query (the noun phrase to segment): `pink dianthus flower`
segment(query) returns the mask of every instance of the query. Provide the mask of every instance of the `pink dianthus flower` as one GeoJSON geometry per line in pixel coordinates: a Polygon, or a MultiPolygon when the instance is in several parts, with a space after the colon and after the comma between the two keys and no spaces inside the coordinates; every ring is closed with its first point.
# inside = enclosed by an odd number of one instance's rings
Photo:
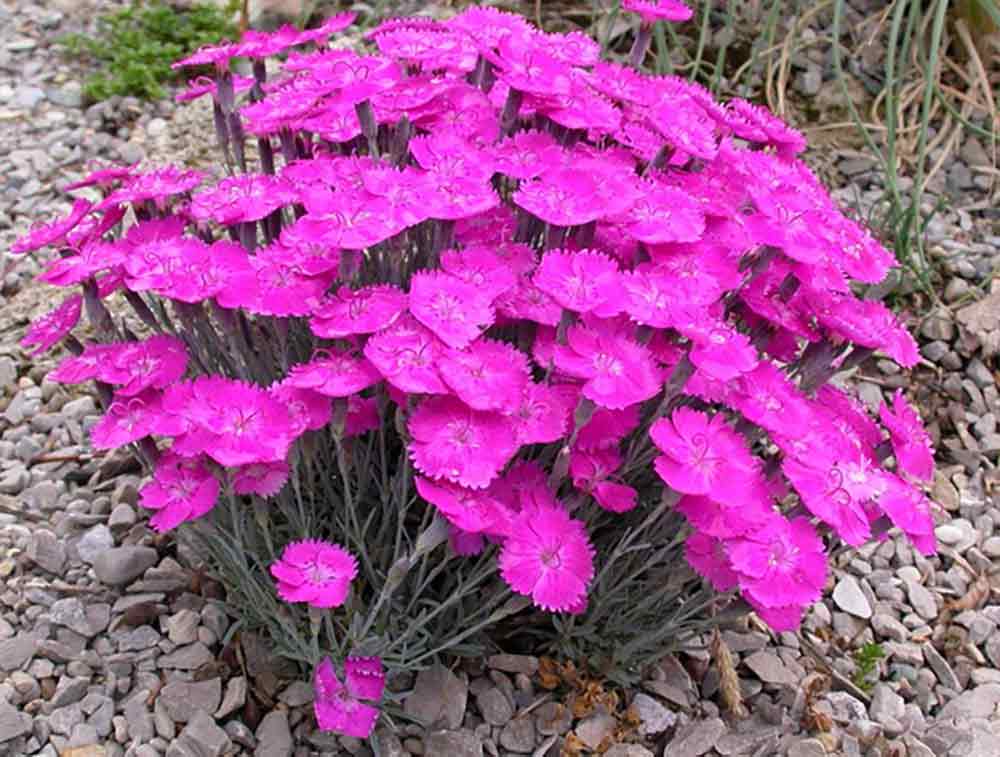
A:
{"type": "Polygon", "coordinates": [[[317,724],[321,730],[334,732],[360,739],[369,737],[374,729],[379,713],[377,708],[360,700],[381,701],[385,683],[381,660],[374,657],[346,657],[344,664],[344,683],[340,681],[335,672],[330,658],[326,658],[317,666],[314,676],[315,701],[314,708],[317,724]]]}
{"type": "Polygon", "coordinates": [[[791,521],[775,514],[765,526],[727,544],[727,550],[733,569],[738,573],[741,591],[765,607],[777,607],[789,605],[805,606],[820,599],[827,575],[827,562],[822,541],[807,518],[797,518],[791,521]]]}
{"type": "Polygon", "coordinates": [[[495,317],[490,300],[477,288],[456,277],[442,272],[426,271],[414,274],[411,279],[410,300],[410,310],[414,317],[452,348],[460,349],[468,345],[493,323],[495,317]]]}
{"type": "Polygon", "coordinates": [[[498,560],[501,576],[515,592],[532,597],[534,604],[545,610],[557,612],[566,611],[586,597],[588,586],[594,575],[594,550],[589,541],[584,524],[572,518],[561,504],[553,500],[526,508],[513,522],[501,548],[498,560]]]}
{"type": "Polygon", "coordinates": [[[891,409],[884,402],[880,407],[879,416],[889,432],[897,464],[900,470],[922,481],[929,481],[933,479],[934,471],[934,459],[930,438],[916,410],[907,400],[900,389],[894,395],[891,409]]]}
{"type": "Polygon", "coordinates": [[[205,458],[186,458],[167,452],[157,461],[152,481],[143,486],[139,493],[141,506],[157,511],[148,522],[158,532],[166,532],[185,522],[199,518],[209,512],[215,504],[219,493],[219,483],[205,458]]]}
{"type": "Polygon", "coordinates": [[[286,601],[294,603],[304,602],[313,607],[325,609],[341,606],[346,599],[351,581],[357,576],[357,563],[354,557],[340,546],[319,540],[305,540],[288,544],[283,551],[280,559],[270,566],[270,573],[276,580],[277,594],[286,601]]]}
{"type": "Polygon", "coordinates": [[[410,453],[418,470],[433,478],[441,478],[472,488],[485,488],[495,478],[517,450],[516,436],[512,425],[499,413],[473,410],[455,397],[430,397],[423,401],[410,417],[408,427],[411,436],[410,453]]]}

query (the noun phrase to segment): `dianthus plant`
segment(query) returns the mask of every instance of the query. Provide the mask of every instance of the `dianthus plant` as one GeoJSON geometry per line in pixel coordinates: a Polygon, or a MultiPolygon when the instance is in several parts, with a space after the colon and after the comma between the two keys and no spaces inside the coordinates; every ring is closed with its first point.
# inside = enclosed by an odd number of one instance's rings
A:
{"type": "MultiPolygon", "coordinates": [[[[33,228],[13,250],[57,249],[41,278],[76,291],[30,329],[24,343],[41,351],[62,343],[71,353],[51,376],[62,383],[96,381],[106,410],[91,435],[97,449],[131,445],[151,469],[140,500],[161,532],[191,521],[239,611],[270,630],[282,652],[314,667],[320,726],[365,736],[377,720],[386,671],[420,666],[442,653],[472,654],[492,645],[586,655],[621,677],[725,610],[750,609],[775,630],[793,630],[827,583],[829,550],[839,541],[856,547],[897,528],[926,554],[935,549],[931,504],[920,487],[933,476],[933,457],[918,415],[900,393],[874,417],[839,379],[875,351],[909,367],[919,360],[914,341],[889,310],[857,292],[883,279],[894,260],[868,232],[841,212],[800,158],[803,137],[766,111],[740,99],[721,104],[695,84],[601,59],[598,44],[579,34],[544,34],[516,15],[472,7],[446,21],[393,19],[370,31],[365,53],[329,45],[352,18],[340,15],[305,33],[286,28],[199,51],[177,65],[215,68],[181,97],[212,97],[222,177],[176,167],[103,168],[72,187],[88,189],[68,217],[33,228]],[[72,334],[84,309],[93,323],[93,342],[72,334]],[[249,57],[254,78],[233,76],[230,61],[249,57]],[[107,306],[127,301],[137,319],[107,306]]],[[[640,15],[633,61],[642,63],[651,25],[687,15],[677,0],[622,4],[640,15]]]]}

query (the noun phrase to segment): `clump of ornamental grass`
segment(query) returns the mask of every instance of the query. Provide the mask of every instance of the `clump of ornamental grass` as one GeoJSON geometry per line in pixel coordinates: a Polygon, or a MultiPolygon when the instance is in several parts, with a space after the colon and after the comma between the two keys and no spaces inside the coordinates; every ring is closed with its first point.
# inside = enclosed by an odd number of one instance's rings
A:
{"type": "MultiPolygon", "coordinates": [[[[399,18],[371,31],[369,53],[331,48],[328,40],[353,20],[348,13],[306,32],[285,28],[200,50],[176,65],[213,67],[180,97],[211,96],[221,159],[219,177],[171,166],[102,168],[69,189],[90,187],[99,201],[77,200],[69,217],[36,227],[16,244],[15,253],[53,246],[59,253],[40,278],[74,291],[24,338],[37,353],[63,343],[72,353],[49,377],[67,383],[95,381],[106,410],[90,437],[99,450],[131,445],[151,470],[140,499],[153,529],[190,535],[225,584],[230,604],[246,626],[267,629],[279,651],[314,672],[320,728],[366,737],[379,717],[386,671],[420,668],[441,655],[479,655],[495,649],[561,653],[620,681],[637,677],[643,664],[734,612],[754,612],[775,630],[795,629],[828,580],[828,552],[842,541],[856,547],[898,528],[927,554],[935,549],[931,505],[921,489],[934,470],[928,436],[902,393],[873,417],[837,379],[877,351],[907,367],[919,360],[914,341],[890,310],[854,291],[883,279],[894,259],[865,229],[843,215],[798,156],[803,136],[749,101],[717,102],[699,86],[601,59],[598,45],[585,36],[542,34],[516,15],[473,7],[445,22],[399,18]],[[104,303],[121,292],[149,333],[139,338],[104,303]],[[84,309],[100,338],[87,344],[72,334],[84,309]],[[237,57],[252,59],[254,78],[234,77],[229,64],[237,57]],[[247,140],[256,140],[259,162],[248,161],[247,140]]],[[[642,61],[654,24],[686,15],[680,2],[624,2],[640,16],[632,60],[642,61]]]]}

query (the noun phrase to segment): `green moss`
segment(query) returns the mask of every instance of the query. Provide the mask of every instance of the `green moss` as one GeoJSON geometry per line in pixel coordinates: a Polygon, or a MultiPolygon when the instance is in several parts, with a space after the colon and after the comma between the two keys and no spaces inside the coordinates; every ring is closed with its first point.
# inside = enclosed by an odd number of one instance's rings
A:
{"type": "Polygon", "coordinates": [[[92,101],[100,101],[115,95],[157,99],[166,94],[163,85],[176,77],[170,64],[199,47],[236,36],[236,29],[231,20],[236,0],[231,0],[229,8],[223,9],[207,4],[198,4],[187,10],[177,10],[161,0],[150,0],[100,16],[97,21],[97,30],[94,36],[79,34],[68,35],[60,40],[68,55],[88,57],[99,70],[84,82],[83,90],[85,97],[92,101]]]}

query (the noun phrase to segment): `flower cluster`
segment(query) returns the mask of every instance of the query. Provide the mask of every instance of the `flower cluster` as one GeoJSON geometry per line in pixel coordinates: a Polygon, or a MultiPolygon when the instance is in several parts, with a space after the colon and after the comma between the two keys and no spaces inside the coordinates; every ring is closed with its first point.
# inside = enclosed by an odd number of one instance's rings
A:
{"type": "MultiPolygon", "coordinates": [[[[600,60],[599,46],[578,34],[543,34],[518,16],[474,6],[446,21],[393,19],[368,33],[375,52],[331,49],[325,40],[351,20],[337,16],[317,31],[278,30],[200,51],[178,65],[215,65],[217,74],[183,96],[211,96],[228,175],[218,181],[178,168],[100,170],[78,184],[102,191],[102,202],[77,201],[68,217],[37,227],[14,246],[21,253],[52,244],[61,254],[42,276],[52,285],[82,289],[33,326],[24,343],[43,351],[64,340],[73,352],[51,376],[59,382],[97,381],[108,390],[108,410],[92,434],[96,447],[137,443],[156,467],[140,498],[161,531],[202,516],[223,496],[272,497],[289,481],[303,446],[323,438],[349,467],[353,438],[379,431],[405,444],[418,496],[450,525],[453,551],[468,556],[496,544],[499,577],[547,612],[584,614],[599,560],[588,531],[670,498],[690,524],[688,563],[722,593],[735,589],[774,629],[794,629],[827,580],[826,536],[856,546],[897,526],[925,553],[935,548],[931,507],[920,486],[933,474],[933,455],[917,414],[901,394],[875,418],[831,377],[877,351],[908,367],[919,360],[914,341],[888,308],[857,296],[851,282],[878,282],[894,260],[866,230],[842,214],[798,155],[803,137],[762,108],[737,100],[721,105],[697,84],[600,60]],[[116,326],[102,301],[121,291],[153,335],[141,340],[116,326]],[[101,329],[101,342],[83,346],[71,334],[84,307],[101,329]],[[227,63],[240,55],[255,60],[253,82],[230,75],[227,63]],[[665,492],[639,489],[636,461],[656,471],[665,492]],[[231,354],[209,355],[201,346],[210,335],[234,346],[231,354]],[[282,51],[284,66],[268,80],[261,60],[282,51]],[[250,165],[243,143],[256,138],[260,165],[250,165]],[[120,231],[126,209],[138,222],[120,231]]],[[[281,598],[325,609],[343,606],[359,569],[353,557],[336,545],[308,540],[291,544],[270,568],[281,598]]],[[[315,671],[319,725],[360,737],[371,733],[383,682],[377,662],[347,659],[342,684],[328,660],[315,671]]],[[[623,2],[648,25],[691,15],[678,0],[623,2]]]]}

